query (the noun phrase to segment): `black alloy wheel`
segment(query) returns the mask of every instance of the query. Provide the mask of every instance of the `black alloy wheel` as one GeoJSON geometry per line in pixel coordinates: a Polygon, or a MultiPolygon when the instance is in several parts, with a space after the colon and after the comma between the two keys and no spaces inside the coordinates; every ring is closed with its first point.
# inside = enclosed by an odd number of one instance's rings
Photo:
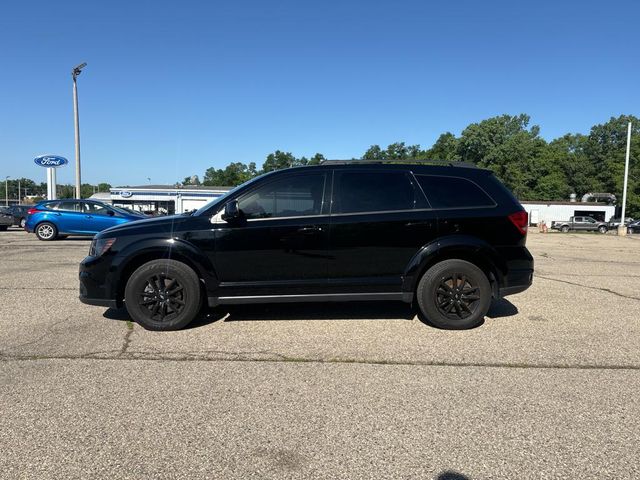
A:
{"type": "Polygon", "coordinates": [[[475,327],[482,323],[491,303],[492,292],[490,283],[485,273],[476,265],[467,261],[458,259],[449,259],[438,263],[429,268],[422,277],[416,290],[416,295],[419,306],[427,322],[437,327],[447,329],[467,329],[475,327]]]}
{"type": "Polygon", "coordinates": [[[125,290],[125,305],[132,318],[143,327],[150,330],[175,330],[185,327],[196,317],[202,305],[202,299],[200,281],[193,269],[181,262],[167,259],[150,261],[137,268],[127,282],[125,290]]]}
{"type": "Polygon", "coordinates": [[[162,273],[151,275],[146,281],[142,292],[139,293],[138,305],[145,308],[149,311],[149,318],[162,322],[170,319],[178,315],[183,311],[185,306],[184,295],[184,289],[177,279],[169,277],[168,275],[162,273]]]}
{"type": "Polygon", "coordinates": [[[436,290],[436,301],[437,307],[441,314],[452,319],[465,319],[474,313],[478,306],[480,298],[479,291],[479,287],[472,285],[466,275],[462,274],[454,273],[449,276],[443,276],[436,290]]]}

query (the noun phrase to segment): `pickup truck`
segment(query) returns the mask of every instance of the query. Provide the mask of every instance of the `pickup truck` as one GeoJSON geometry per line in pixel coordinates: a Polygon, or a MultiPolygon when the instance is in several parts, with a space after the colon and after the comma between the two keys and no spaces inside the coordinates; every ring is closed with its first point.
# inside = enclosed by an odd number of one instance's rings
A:
{"type": "Polygon", "coordinates": [[[608,224],[605,222],[600,222],[589,216],[573,216],[567,221],[553,221],[550,229],[558,230],[565,233],[571,231],[598,231],[601,233],[606,233],[608,229],[608,224]]]}

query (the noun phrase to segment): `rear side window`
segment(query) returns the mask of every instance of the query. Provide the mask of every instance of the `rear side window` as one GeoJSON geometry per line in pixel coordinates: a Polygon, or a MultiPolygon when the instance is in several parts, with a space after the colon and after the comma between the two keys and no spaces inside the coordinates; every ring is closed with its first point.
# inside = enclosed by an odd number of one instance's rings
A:
{"type": "Polygon", "coordinates": [[[351,213],[408,210],[413,209],[415,204],[415,191],[408,175],[404,172],[376,172],[355,171],[351,172],[336,172],[336,180],[334,188],[334,200],[333,213],[351,213]]]}
{"type": "Polygon", "coordinates": [[[467,208],[492,207],[496,205],[495,201],[475,183],[467,179],[459,177],[436,176],[428,175],[415,175],[418,181],[433,208],[467,208]]]}

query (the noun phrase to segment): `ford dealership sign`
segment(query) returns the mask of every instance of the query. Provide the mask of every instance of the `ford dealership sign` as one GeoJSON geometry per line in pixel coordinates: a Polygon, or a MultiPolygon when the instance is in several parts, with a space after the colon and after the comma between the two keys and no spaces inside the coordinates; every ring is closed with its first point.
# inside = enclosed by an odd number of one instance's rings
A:
{"type": "Polygon", "coordinates": [[[54,168],[61,167],[68,164],[68,160],[64,157],[53,155],[42,155],[35,158],[34,161],[39,166],[47,168],[54,168]]]}

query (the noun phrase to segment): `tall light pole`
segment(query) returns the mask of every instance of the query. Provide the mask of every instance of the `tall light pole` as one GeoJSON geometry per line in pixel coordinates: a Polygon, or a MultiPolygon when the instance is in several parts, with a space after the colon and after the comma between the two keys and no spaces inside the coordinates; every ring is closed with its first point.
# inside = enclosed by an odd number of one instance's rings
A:
{"type": "Polygon", "coordinates": [[[20,179],[18,179],[18,206],[21,202],[21,188],[20,179]]]}
{"type": "Polygon", "coordinates": [[[8,178],[10,178],[11,177],[7,176],[5,178],[5,206],[9,207],[8,206],[8,178]]]}
{"type": "Polygon", "coordinates": [[[627,229],[625,221],[626,207],[627,194],[628,174],[630,154],[630,147],[632,124],[631,122],[628,123],[627,142],[625,165],[623,187],[623,199],[621,215],[621,220],[618,229],[618,235],[626,235],[626,231],[627,229]]]}
{"type": "Polygon", "coordinates": [[[85,62],[74,67],[72,71],[73,85],[74,112],[75,134],[75,157],[76,161],[75,182],[75,195],[77,199],[81,198],[81,177],[80,154],[80,144],[79,121],[77,85],[77,77],[81,72],[84,67],[88,64],[85,62]]]}

